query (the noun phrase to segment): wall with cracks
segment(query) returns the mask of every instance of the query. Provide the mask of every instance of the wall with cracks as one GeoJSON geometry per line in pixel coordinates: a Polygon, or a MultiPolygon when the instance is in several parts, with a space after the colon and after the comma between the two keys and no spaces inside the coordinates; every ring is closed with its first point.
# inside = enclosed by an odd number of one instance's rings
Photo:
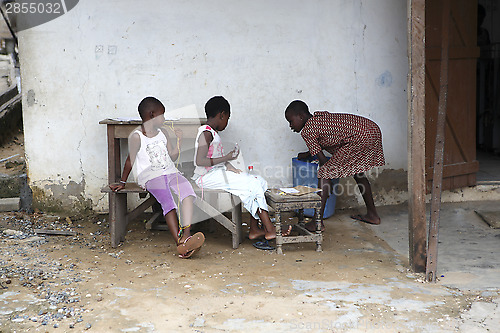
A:
{"type": "Polygon", "coordinates": [[[407,75],[406,1],[394,0],[323,0],[233,1],[209,0],[201,2],[162,0],[131,1],[107,1],[87,0],[80,2],[70,11],[54,20],[19,33],[26,157],[30,185],[62,206],[73,208],[76,201],[99,211],[107,210],[107,198],[99,191],[107,182],[107,147],[105,126],[97,124],[106,117],[137,117],[137,105],[143,97],[153,95],[162,100],[168,111],[193,104],[200,115],[206,100],[215,95],[223,95],[231,102],[232,110],[229,126],[221,135],[226,142],[239,144],[246,165],[252,163],[260,173],[266,167],[277,171],[266,176],[270,186],[291,185],[290,163],[292,157],[306,148],[300,136],[290,131],[282,113],[290,101],[300,99],[306,101],[311,109],[360,114],[376,121],[382,129],[387,164],[385,169],[393,170],[406,169],[407,75]]]}

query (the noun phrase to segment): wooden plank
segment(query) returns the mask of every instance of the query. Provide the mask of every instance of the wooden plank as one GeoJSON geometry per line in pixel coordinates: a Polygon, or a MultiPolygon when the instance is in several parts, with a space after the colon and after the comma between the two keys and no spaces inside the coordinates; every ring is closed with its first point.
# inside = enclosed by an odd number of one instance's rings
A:
{"type": "Polygon", "coordinates": [[[107,126],[107,133],[108,155],[108,180],[111,182],[115,182],[119,181],[121,175],[120,150],[119,140],[114,138],[114,130],[113,126],[107,126]]]}
{"type": "Polygon", "coordinates": [[[415,272],[425,272],[426,252],[425,180],[425,145],[421,144],[425,141],[425,23],[425,0],[408,0],[408,42],[409,62],[408,93],[408,173],[409,211],[409,260],[410,268],[415,272]]]}
{"type": "Polygon", "coordinates": [[[232,216],[231,214],[235,227],[235,233],[233,236],[233,248],[236,249],[242,241],[243,240],[242,221],[242,205],[241,201],[237,203],[234,201],[236,201],[235,197],[231,194],[232,210],[232,216]]]}
{"type": "Polygon", "coordinates": [[[111,245],[113,248],[118,246],[120,242],[119,237],[119,236],[116,231],[116,227],[119,222],[123,215],[117,216],[118,212],[117,211],[117,196],[119,195],[114,192],[110,192],[109,197],[109,223],[110,233],[111,245]]]}
{"type": "Polygon", "coordinates": [[[127,194],[123,193],[115,194],[116,199],[115,204],[116,215],[115,213],[116,218],[115,222],[113,226],[111,226],[111,220],[110,223],[110,227],[113,227],[114,231],[110,232],[112,236],[114,233],[115,240],[119,242],[124,242],[125,240],[126,231],[128,222],[127,217],[127,194]]]}
{"type": "Polygon", "coordinates": [[[440,77],[439,108],[438,114],[435,147],[433,177],[433,184],[431,192],[431,216],[429,226],[429,230],[427,252],[426,275],[427,282],[436,282],[438,250],[439,222],[441,201],[444,155],[445,132],[448,89],[448,57],[449,35],[450,5],[450,0],[443,0],[442,17],[442,47],[440,77]]]}
{"type": "MultiPolygon", "coordinates": [[[[464,47],[456,46],[449,48],[449,58],[454,60],[461,59],[476,58],[480,56],[480,47],[464,47]]],[[[431,47],[426,49],[426,60],[435,60],[439,61],[441,54],[441,48],[437,47],[431,47]]]]}
{"type": "Polygon", "coordinates": [[[213,218],[222,225],[233,234],[237,233],[236,232],[236,228],[232,221],[223,215],[216,209],[204,200],[197,200],[199,199],[195,200],[195,205],[208,215],[213,218]]]}
{"type": "Polygon", "coordinates": [[[54,230],[50,229],[34,229],[35,234],[55,235],[71,236],[75,236],[76,234],[76,232],[72,231],[54,230]]]}
{"type": "MultiPolygon", "coordinates": [[[[476,61],[478,54],[475,30],[470,28],[475,26],[477,5],[477,0],[454,0],[450,5],[449,35],[447,116],[445,130],[444,163],[443,185],[441,190],[447,190],[459,187],[472,186],[476,184],[474,176],[469,177],[474,171],[463,169],[462,163],[475,163],[476,155],[476,102],[476,61]],[[454,167],[458,167],[453,172],[453,176],[449,176],[449,170],[454,167]],[[459,173],[460,169],[464,170],[464,174],[459,173]]],[[[427,155],[426,165],[428,180],[432,179],[432,171],[435,146],[436,128],[439,106],[440,76],[442,32],[442,14],[443,0],[436,0],[426,2],[426,93],[426,139],[425,143],[427,155]]],[[[429,194],[432,186],[428,185],[429,194]]]]}
{"type": "MultiPolygon", "coordinates": [[[[140,118],[128,120],[121,120],[112,118],[108,118],[100,121],[99,120],[99,124],[114,125],[133,125],[137,126],[142,124],[142,120],[138,119],[140,118]]],[[[166,122],[173,122],[176,124],[183,125],[187,124],[188,125],[195,123],[205,124],[206,123],[207,119],[203,117],[204,118],[182,118],[174,120],[166,120],[166,122]]]]}
{"type": "MultiPolygon", "coordinates": [[[[125,188],[124,188],[117,193],[145,193],[147,194],[148,192],[137,184],[138,183],[129,182],[125,184],[125,188]]],[[[101,188],[101,192],[105,193],[109,193],[113,191],[108,187],[110,186],[105,186],[101,188]]],[[[112,183],[114,184],[109,184],[111,185],[115,184],[116,185],[120,183],[112,183]]]]}
{"type": "MultiPolygon", "coordinates": [[[[147,230],[150,230],[155,229],[154,226],[155,223],[157,218],[161,216],[161,212],[155,212],[149,220],[147,221],[145,226],[147,230]]],[[[168,230],[168,227],[164,228],[156,229],[158,230],[164,230],[162,229],[168,230]]],[[[166,224],[165,225],[166,227],[166,224]]]]}
{"type": "MultiPolygon", "coordinates": [[[[469,174],[476,173],[479,169],[479,161],[475,160],[471,162],[458,163],[443,165],[443,178],[447,178],[456,176],[469,174]]],[[[426,172],[428,176],[428,181],[433,179],[433,167],[427,168],[426,172]]]]}
{"type": "Polygon", "coordinates": [[[126,223],[127,225],[141,214],[148,208],[153,205],[156,201],[156,199],[151,195],[150,194],[149,198],[144,201],[138,206],[130,212],[127,215],[126,219],[126,223]]]}
{"type": "Polygon", "coordinates": [[[0,105],[2,105],[2,109],[4,108],[3,105],[5,104],[9,104],[13,103],[8,101],[11,100],[18,95],[20,100],[21,97],[21,95],[18,91],[17,85],[12,85],[5,91],[0,95],[0,105]]]}

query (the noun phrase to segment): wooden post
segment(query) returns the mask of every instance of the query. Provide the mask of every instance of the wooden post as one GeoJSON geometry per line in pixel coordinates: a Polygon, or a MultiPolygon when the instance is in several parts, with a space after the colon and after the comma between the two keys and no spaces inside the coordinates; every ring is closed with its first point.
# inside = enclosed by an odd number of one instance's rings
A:
{"type": "Polygon", "coordinates": [[[440,75],[439,105],[434,158],[434,162],[432,186],[431,197],[431,214],[429,230],[427,254],[426,279],[430,282],[435,282],[436,280],[438,249],[438,236],[441,201],[444,154],[445,130],[448,86],[448,59],[449,37],[450,0],[444,0],[442,3],[443,6],[442,11],[441,52],[440,75]]]}
{"type": "Polygon", "coordinates": [[[409,66],[408,89],[408,181],[409,203],[409,260],[410,268],[415,272],[425,272],[426,256],[426,235],[425,196],[425,82],[425,0],[408,0],[407,4],[408,10],[408,50],[409,66]]]}

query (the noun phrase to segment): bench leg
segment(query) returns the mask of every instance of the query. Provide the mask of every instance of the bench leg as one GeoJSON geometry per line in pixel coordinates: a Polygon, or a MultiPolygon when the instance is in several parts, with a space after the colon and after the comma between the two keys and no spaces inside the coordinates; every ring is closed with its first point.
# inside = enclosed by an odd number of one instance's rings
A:
{"type": "Polygon", "coordinates": [[[233,222],[235,225],[235,231],[232,236],[233,248],[234,249],[238,248],[240,243],[241,243],[243,238],[242,231],[242,206],[241,202],[233,206],[232,211],[232,218],[233,222]]]}

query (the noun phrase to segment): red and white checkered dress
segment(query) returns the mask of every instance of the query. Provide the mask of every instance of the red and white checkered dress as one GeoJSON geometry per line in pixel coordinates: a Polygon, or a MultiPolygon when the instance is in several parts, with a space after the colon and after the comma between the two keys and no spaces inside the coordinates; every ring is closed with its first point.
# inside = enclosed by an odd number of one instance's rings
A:
{"type": "Polygon", "coordinates": [[[305,124],[301,132],[301,135],[305,142],[311,154],[315,155],[324,149],[332,155],[329,161],[318,169],[318,178],[332,179],[352,176],[358,173],[364,172],[376,166],[383,166],[385,162],[382,145],[382,137],[380,129],[376,123],[366,118],[357,115],[341,113],[332,113],[325,111],[317,111],[305,124]]]}

